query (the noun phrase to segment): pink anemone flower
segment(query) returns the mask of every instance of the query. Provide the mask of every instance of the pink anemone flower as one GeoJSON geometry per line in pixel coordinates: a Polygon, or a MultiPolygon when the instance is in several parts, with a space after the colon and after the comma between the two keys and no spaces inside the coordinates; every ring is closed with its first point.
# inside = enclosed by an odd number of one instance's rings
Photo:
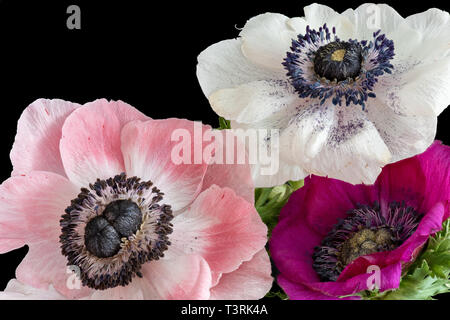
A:
{"type": "Polygon", "coordinates": [[[354,185],[334,179],[315,176],[305,179],[305,187],[293,193],[280,215],[279,222],[272,234],[270,249],[272,257],[280,273],[277,280],[290,299],[311,300],[344,298],[349,299],[359,299],[355,294],[365,290],[373,289],[377,285],[380,292],[398,288],[400,283],[402,272],[417,256],[430,236],[442,229],[442,224],[450,216],[450,148],[436,141],[427,151],[420,155],[386,166],[374,185],[354,185]],[[378,270],[379,284],[374,276],[378,270]]]}
{"type": "Polygon", "coordinates": [[[171,157],[174,146],[179,143],[170,137],[179,128],[192,135],[195,122],[178,119],[153,120],[124,102],[99,100],[83,105],[57,100],[38,99],[25,109],[18,123],[18,130],[11,153],[13,168],[12,176],[0,186],[0,254],[28,244],[30,250],[16,270],[16,279],[11,280],[0,298],[58,299],[63,298],[104,299],[260,299],[270,289],[272,282],[270,261],[264,247],[267,240],[267,230],[253,206],[253,185],[248,165],[222,165],[211,162],[212,156],[194,160],[195,150],[206,146],[202,138],[193,140],[187,153],[192,159],[190,163],[175,164],[171,157]]]}

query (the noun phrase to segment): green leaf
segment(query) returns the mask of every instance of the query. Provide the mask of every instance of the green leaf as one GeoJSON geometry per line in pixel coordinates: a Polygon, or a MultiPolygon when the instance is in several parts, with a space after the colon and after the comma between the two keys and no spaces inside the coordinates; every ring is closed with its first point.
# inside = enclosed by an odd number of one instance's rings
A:
{"type": "Polygon", "coordinates": [[[291,186],[291,187],[294,191],[299,189],[304,186],[304,180],[299,180],[297,181],[288,181],[287,184],[291,186]]]}
{"type": "Polygon", "coordinates": [[[288,298],[287,294],[280,290],[278,291],[271,291],[267,293],[265,297],[268,298],[278,298],[282,300],[288,300],[288,298]]]}
{"type": "Polygon", "coordinates": [[[430,238],[427,244],[426,248],[421,254],[414,264],[413,267],[420,265],[424,259],[428,264],[430,268],[432,275],[449,280],[450,268],[450,219],[447,219],[443,224],[443,229],[434,236],[430,238]]]}
{"type": "Polygon", "coordinates": [[[426,260],[422,260],[422,264],[418,267],[417,267],[402,278],[399,289],[382,294],[381,299],[386,300],[432,300],[434,295],[450,292],[450,282],[448,278],[441,278],[437,276],[434,276],[432,271],[426,260]]]}
{"type": "Polygon", "coordinates": [[[219,128],[217,129],[222,130],[227,129],[231,129],[230,121],[225,119],[226,118],[220,117],[219,118],[219,128]]]}
{"type": "Polygon", "coordinates": [[[257,210],[260,215],[262,220],[268,227],[270,236],[271,232],[277,223],[279,214],[281,209],[285,205],[289,198],[292,193],[297,190],[303,186],[303,180],[299,181],[289,181],[282,185],[269,188],[255,188],[255,206],[257,210]]]}

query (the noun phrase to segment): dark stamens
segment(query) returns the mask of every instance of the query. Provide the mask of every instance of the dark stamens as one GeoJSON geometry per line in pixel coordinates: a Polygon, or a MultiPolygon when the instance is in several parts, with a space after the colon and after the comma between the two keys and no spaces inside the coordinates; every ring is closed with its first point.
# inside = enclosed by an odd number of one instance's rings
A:
{"type": "Polygon", "coordinates": [[[348,264],[360,257],[378,252],[394,250],[410,237],[417,227],[422,217],[414,208],[408,207],[403,203],[394,202],[390,204],[387,214],[387,218],[383,216],[377,203],[372,206],[361,206],[350,211],[345,219],[339,221],[322,241],[320,246],[316,247],[313,256],[313,267],[322,281],[334,281],[338,280],[340,274],[348,264]]]}
{"type": "Polygon", "coordinates": [[[77,265],[80,270],[80,279],[83,285],[94,289],[101,290],[128,285],[136,275],[142,277],[141,266],[149,261],[161,259],[170,245],[169,235],[172,231],[171,221],[173,217],[171,207],[166,204],[159,204],[163,199],[163,193],[149,181],[142,181],[136,177],[127,178],[124,173],[105,180],[97,180],[87,188],[82,188],[77,198],[73,199],[60,220],[61,232],[60,238],[62,254],[67,257],[68,265],[77,265]]]}

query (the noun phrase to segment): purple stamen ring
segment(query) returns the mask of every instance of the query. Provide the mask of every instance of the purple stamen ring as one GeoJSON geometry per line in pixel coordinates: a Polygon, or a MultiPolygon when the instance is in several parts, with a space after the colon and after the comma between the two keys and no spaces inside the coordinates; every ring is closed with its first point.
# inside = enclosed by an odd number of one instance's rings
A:
{"type": "Polygon", "coordinates": [[[390,62],[394,55],[394,43],[379,31],[373,33],[373,41],[359,41],[355,40],[341,41],[336,35],[334,26],[331,34],[325,23],[318,31],[311,29],[307,26],[305,35],[298,35],[297,40],[292,41],[291,51],[287,55],[282,64],[288,71],[287,75],[300,98],[319,98],[321,105],[330,97],[333,104],[341,106],[344,99],[346,106],[352,104],[361,105],[364,111],[368,97],[376,97],[373,88],[379,77],[385,73],[391,74],[394,67],[390,62]]]}

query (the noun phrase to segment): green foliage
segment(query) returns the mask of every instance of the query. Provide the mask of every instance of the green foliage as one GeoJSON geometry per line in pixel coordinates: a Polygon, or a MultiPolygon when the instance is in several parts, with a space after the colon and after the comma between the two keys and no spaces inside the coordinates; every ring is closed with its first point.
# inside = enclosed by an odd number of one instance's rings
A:
{"type": "Polygon", "coordinates": [[[231,129],[230,121],[225,119],[226,118],[220,117],[219,118],[219,128],[217,129],[222,130],[227,129],[231,129]]]}
{"type": "Polygon", "coordinates": [[[268,293],[267,293],[265,297],[268,298],[277,298],[283,300],[288,300],[288,295],[281,290],[277,290],[279,291],[271,291],[268,293]]]}
{"type": "Polygon", "coordinates": [[[435,275],[428,264],[427,260],[421,260],[422,264],[420,266],[416,266],[413,270],[407,273],[402,279],[399,289],[391,291],[381,296],[382,299],[387,300],[431,300],[433,296],[443,293],[450,292],[450,282],[448,278],[442,278],[435,275]]]}
{"type": "Polygon", "coordinates": [[[269,237],[271,232],[277,223],[279,214],[281,209],[285,205],[289,198],[292,193],[297,190],[303,186],[303,180],[298,181],[289,181],[282,185],[269,188],[255,188],[255,206],[263,221],[267,226],[269,230],[269,237]]]}
{"type": "MultiPolygon", "coordinates": [[[[280,211],[286,203],[293,192],[297,190],[303,186],[303,180],[298,181],[289,181],[282,185],[269,188],[255,188],[255,206],[263,221],[268,227],[269,238],[273,229],[277,224],[280,211]]],[[[283,292],[281,288],[277,287],[265,295],[268,298],[272,298],[284,300],[288,300],[288,296],[283,292]]]]}

